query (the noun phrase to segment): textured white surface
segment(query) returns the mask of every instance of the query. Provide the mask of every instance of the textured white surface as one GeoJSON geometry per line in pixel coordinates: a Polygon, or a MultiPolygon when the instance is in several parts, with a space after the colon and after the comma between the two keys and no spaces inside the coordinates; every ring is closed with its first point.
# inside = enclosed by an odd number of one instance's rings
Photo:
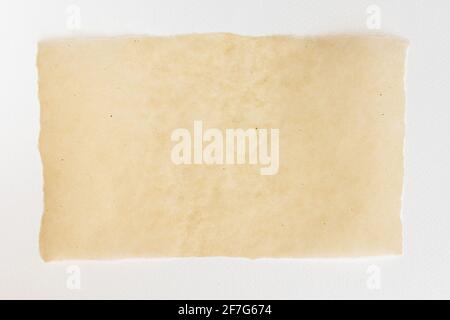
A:
{"type": "Polygon", "coordinates": [[[3,1],[0,13],[1,52],[0,69],[0,243],[0,298],[342,298],[450,298],[450,80],[450,19],[450,1],[288,1],[284,0],[256,1],[161,0],[157,1],[31,1],[3,1]],[[37,146],[39,129],[39,112],[35,64],[36,42],[42,38],[81,35],[112,35],[145,34],[164,35],[200,32],[231,32],[250,35],[283,34],[309,35],[371,32],[366,26],[368,5],[377,5],[381,10],[381,32],[399,35],[410,40],[407,75],[407,113],[404,205],[405,253],[403,257],[347,260],[310,260],[176,259],[145,260],[122,262],[86,262],[42,263],[38,253],[38,236],[42,207],[42,169],[37,146]],[[67,29],[66,24],[69,15],[66,11],[71,4],[79,5],[81,16],[81,29],[77,31],[67,29]],[[81,273],[81,290],[67,289],[67,267],[78,265],[81,273]],[[373,290],[373,280],[379,270],[380,290],[373,290]]]}

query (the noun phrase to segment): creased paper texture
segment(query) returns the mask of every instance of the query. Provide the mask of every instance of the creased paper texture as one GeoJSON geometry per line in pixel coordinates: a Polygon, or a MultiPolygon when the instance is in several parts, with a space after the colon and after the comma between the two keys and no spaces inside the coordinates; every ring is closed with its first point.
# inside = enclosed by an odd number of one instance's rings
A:
{"type": "Polygon", "coordinates": [[[226,256],[241,257],[324,257],[398,254],[402,252],[402,229],[400,216],[403,172],[404,101],[404,62],[407,43],[397,38],[376,36],[300,38],[280,36],[266,37],[248,37],[225,34],[208,34],[170,37],[141,37],[51,40],[39,43],[38,63],[41,116],[40,149],[43,161],[45,206],[40,235],[40,251],[44,260],[80,259],[111,259],[141,257],[226,256]],[[227,150],[223,144],[222,164],[218,155],[211,164],[196,160],[214,139],[205,139],[206,132],[225,136],[228,129],[251,129],[258,133],[278,129],[278,165],[268,174],[262,174],[262,157],[252,164],[247,153],[244,163],[226,163],[227,150]],[[172,159],[176,143],[173,134],[180,129],[190,134],[192,153],[179,163],[172,159]],[[200,124],[203,131],[194,131],[200,124]]]}

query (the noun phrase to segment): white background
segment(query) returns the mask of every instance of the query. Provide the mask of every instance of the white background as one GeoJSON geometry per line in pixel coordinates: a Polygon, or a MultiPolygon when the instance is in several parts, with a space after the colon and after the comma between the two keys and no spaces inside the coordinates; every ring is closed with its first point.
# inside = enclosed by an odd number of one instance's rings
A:
{"type": "Polygon", "coordinates": [[[349,1],[224,0],[94,1],[2,1],[0,14],[0,298],[294,298],[450,298],[450,9],[450,1],[363,1],[359,0],[349,1]],[[251,35],[280,34],[313,35],[344,33],[374,33],[366,27],[367,9],[373,3],[381,9],[381,32],[399,35],[410,40],[407,74],[407,91],[406,168],[403,211],[405,252],[403,257],[391,258],[311,260],[271,259],[256,260],[217,258],[133,260],[114,262],[76,262],[42,263],[38,253],[38,238],[41,215],[43,210],[42,167],[38,151],[39,107],[37,96],[36,43],[43,38],[80,35],[121,35],[140,34],[165,35],[207,32],[229,32],[251,35]],[[69,16],[65,9],[71,4],[77,4],[81,11],[81,30],[69,30],[66,25],[69,16]],[[79,266],[81,273],[81,287],[78,291],[67,288],[67,268],[70,264],[79,266]],[[378,273],[381,287],[377,290],[366,282],[378,273]]]}

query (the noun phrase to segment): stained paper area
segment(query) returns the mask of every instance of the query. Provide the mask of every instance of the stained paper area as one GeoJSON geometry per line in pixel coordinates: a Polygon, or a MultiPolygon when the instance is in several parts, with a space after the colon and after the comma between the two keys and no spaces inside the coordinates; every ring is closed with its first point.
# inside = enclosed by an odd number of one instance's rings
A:
{"type": "Polygon", "coordinates": [[[402,228],[400,216],[403,172],[404,100],[404,62],[407,43],[397,38],[376,36],[300,38],[280,36],[266,37],[248,37],[225,34],[208,34],[167,37],[141,37],[51,40],[39,43],[38,63],[41,116],[40,149],[43,163],[45,206],[40,235],[40,251],[44,260],[83,259],[111,259],[145,257],[225,256],[233,257],[324,257],[398,254],[402,253],[402,228]],[[279,129],[279,171],[273,175],[260,175],[261,165],[175,164],[171,159],[173,129],[186,128],[193,134],[193,121],[202,121],[204,128],[279,129]]]}

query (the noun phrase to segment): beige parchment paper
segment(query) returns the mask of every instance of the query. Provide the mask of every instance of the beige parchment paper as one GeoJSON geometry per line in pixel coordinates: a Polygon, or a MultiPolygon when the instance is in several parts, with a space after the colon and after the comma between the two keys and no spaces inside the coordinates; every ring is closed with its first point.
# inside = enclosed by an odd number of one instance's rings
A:
{"type": "Polygon", "coordinates": [[[40,150],[43,162],[45,206],[40,235],[40,252],[44,261],[70,259],[111,259],[145,257],[221,256],[246,257],[324,257],[398,254],[402,253],[402,228],[400,216],[403,172],[404,104],[404,62],[407,43],[399,38],[374,36],[350,36],[299,38],[283,36],[247,37],[228,34],[207,34],[167,37],[133,37],[52,40],[39,42],[38,63],[41,116],[40,150]],[[193,121],[202,121],[204,129],[251,128],[279,128],[279,171],[272,175],[260,175],[260,164],[175,164],[170,157],[175,144],[170,135],[176,128],[186,128],[193,134],[193,121]]]}

